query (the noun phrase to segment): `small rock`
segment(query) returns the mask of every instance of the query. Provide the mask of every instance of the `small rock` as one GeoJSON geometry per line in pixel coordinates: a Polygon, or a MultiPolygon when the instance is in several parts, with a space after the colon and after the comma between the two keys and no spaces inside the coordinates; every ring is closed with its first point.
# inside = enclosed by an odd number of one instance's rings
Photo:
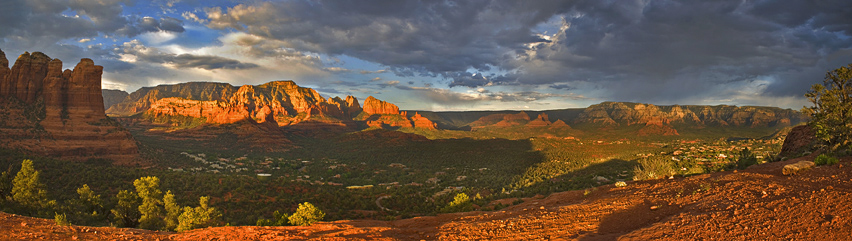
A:
{"type": "Polygon", "coordinates": [[[600,176],[595,176],[593,179],[594,181],[602,183],[610,182],[610,180],[604,177],[600,176]]]}
{"type": "Polygon", "coordinates": [[[655,205],[656,206],[652,206],[651,205],[650,210],[655,210],[659,209],[659,207],[655,205]]]}
{"type": "Polygon", "coordinates": [[[27,223],[26,222],[22,222],[21,225],[22,227],[26,227],[27,225],[27,223]]]}

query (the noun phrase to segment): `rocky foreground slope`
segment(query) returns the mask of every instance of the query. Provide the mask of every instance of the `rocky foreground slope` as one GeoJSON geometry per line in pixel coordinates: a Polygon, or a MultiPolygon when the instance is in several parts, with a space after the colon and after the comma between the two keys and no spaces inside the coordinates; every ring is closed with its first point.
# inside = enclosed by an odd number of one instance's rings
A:
{"type": "Polygon", "coordinates": [[[40,52],[26,53],[19,56],[10,70],[4,53],[0,50],[0,134],[0,146],[5,148],[20,149],[39,155],[44,155],[76,160],[84,160],[90,158],[105,158],[120,162],[132,162],[138,157],[138,148],[130,133],[105,116],[101,85],[101,77],[104,67],[95,65],[91,59],[82,59],[73,70],[62,70],[62,60],[53,59],[40,52]]]}
{"type": "MultiPolygon", "coordinates": [[[[547,197],[527,198],[523,203],[492,212],[474,212],[446,214],[393,221],[349,220],[317,223],[308,227],[214,227],[178,233],[100,227],[56,226],[52,220],[32,218],[0,213],[0,235],[9,239],[96,240],[357,240],[691,240],[703,239],[732,240],[845,240],[852,229],[852,205],[848,201],[852,196],[852,158],[845,158],[837,165],[815,167],[793,176],[781,175],[782,165],[812,159],[814,155],[786,161],[759,165],[746,170],[724,172],[667,180],[628,182],[627,187],[603,186],[592,189],[555,193],[547,197]]],[[[500,200],[509,204],[515,200],[500,200]]]]}

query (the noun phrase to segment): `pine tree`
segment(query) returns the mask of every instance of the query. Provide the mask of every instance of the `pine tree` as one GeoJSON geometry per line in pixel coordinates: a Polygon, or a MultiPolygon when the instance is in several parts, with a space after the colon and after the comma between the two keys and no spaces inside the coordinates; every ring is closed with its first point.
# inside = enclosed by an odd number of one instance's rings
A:
{"type": "Polygon", "coordinates": [[[1,203],[6,200],[7,197],[11,197],[12,184],[13,178],[11,174],[12,170],[11,171],[11,166],[9,166],[8,170],[1,173],[0,174],[0,203],[1,203]]]}
{"type": "Polygon", "coordinates": [[[141,215],[138,208],[140,203],[139,198],[136,194],[131,191],[125,190],[121,190],[116,196],[117,202],[117,206],[110,211],[114,217],[115,224],[119,227],[135,227],[138,225],[139,219],[141,215]]]}
{"type": "Polygon", "coordinates": [[[163,200],[166,212],[165,223],[166,229],[171,230],[175,230],[178,225],[179,217],[182,211],[181,207],[177,204],[174,195],[170,192],[172,191],[168,191],[164,196],[163,200]]]}
{"type": "Polygon", "coordinates": [[[852,64],[847,65],[826,73],[824,84],[814,84],[811,90],[805,95],[815,106],[802,108],[802,112],[812,117],[808,124],[816,131],[816,136],[832,151],[837,150],[842,147],[852,147],[852,64]]]}
{"type": "Polygon", "coordinates": [[[14,201],[24,209],[23,211],[31,215],[40,211],[45,212],[50,208],[55,205],[55,201],[49,200],[47,196],[46,186],[39,179],[39,172],[34,169],[32,160],[27,159],[22,161],[22,167],[13,180],[12,195],[14,201]]]}
{"type": "Polygon", "coordinates": [[[157,230],[164,228],[165,224],[163,219],[164,215],[164,212],[162,200],[162,192],[159,188],[159,179],[156,177],[151,176],[147,177],[143,177],[135,180],[134,183],[138,196],[142,199],[142,203],[139,207],[139,211],[142,215],[139,221],[139,227],[144,229],[157,230]]]}
{"type": "Polygon", "coordinates": [[[308,226],[315,222],[320,221],[325,217],[325,213],[320,210],[311,203],[306,202],[299,205],[295,213],[289,217],[290,224],[300,226],[308,226]]]}
{"type": "Polygon", "coordinates": [[[104,209],[101,196],[93,192],[86,183],[82,187],[77,189],[78,199],[72,201],[70,206],[73,208],[75,223],[82,224],[88,224],[90,225],[99,220],[102,220],[104,209]]]}

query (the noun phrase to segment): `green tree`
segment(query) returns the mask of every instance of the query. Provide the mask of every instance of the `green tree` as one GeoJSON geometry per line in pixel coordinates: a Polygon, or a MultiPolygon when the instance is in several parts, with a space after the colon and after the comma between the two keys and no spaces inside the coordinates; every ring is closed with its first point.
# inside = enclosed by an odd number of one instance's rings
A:
{"type": "Polygon", "coordinates": [[[141,215],[138,208],[140,204],[139,198],[136,194],[131,191],[126,190],[122,190],[116,195],[117,203],[115,208],[111,210],[116,226],[121,227],[135,227],[139,224],[139,220],[141,215]]]}
{"type": "Polygon", "coordinates": [[[7,171],[0,173],[0,203],[1,203],[11,196],[13,178],[11,174],[12,173],[11,166],[12,165],[10,165],[7,171]]]}
{"type": "Polygon", "coordinates": [[[179,224],[178,220],[182,210],[180,206],[176,202],[175,198],[171,191],[167,191],[167,192],[164,196],[163,200],[165,208],[166,213],[165,220],[166,229],[171,230],[175,230],[179,224]]]}
{"type": "Polygon", "coordinates": [[[441,212],[449,213],[452,212],[458,212],[471,211],[473,208],[472,203],[468,195],[464,193],[460,193],[455,196],[453,201],[448,204],[448,205],[441,209],[441,212]]]}
{"type": "Polygon", "coordinates": [[[217,210],[215,208],[209,207],[209,197],[203,196],[199,198],[199,206],[194,208],[188,207],[184,207],[183,213],[179,217],[179,223],[175,231],[184,231],[199,228],[214,226],[218,223],[221,217],[221,213],[217,210]]]}
{"type": "Polygon", "coordinates": [[[55,205],[55,201],[48,199],[47,195],[46,186],[39,179],[39,172],[34,169],[32,160],[27,159],[22,161],[22,167],[13,180],[12,195],[14,201],[24,209],[24,211],[31,215],[40,211],[45,211],[55,205]]]}
{"type": "Polygon", "coordinates": [[[811,90],[805,96],[815,105],[811,107],[804,107],[801,111],[811,117],[809,124],[816,131],[816,136],[828,146],[830,150],[837,150],[839,147],[852,145],[852,64],[847,65],[826,73],[824,84],[814,84],[811,90]]]}
{"type": "Polygon", "coordinates": [[[759,164],[759,161],[755,155],[755,154],[750,151],[749,148],[743,148],[740,153],[736,163],[737,169],[744,169],[748,167],[749,166],[759,164]]]}
{"type": "Polygon", "coordinates": [[[157,177],[149,176],[147,177],[143,177],[135,180],[134,183],[138,196],[142,199],[142,202],[138,209],[141,214],[141,218],[139,220],[139,227],[145,229],[154,230],[158,230],[165,227],[164,219],[164,211],[162,197],[162,192],[159,187],[159,180],[157,177]]]}
{"type": "Polygon", "coordinates": [[[282,213],[276,210],[273,214],[273,218],[271,219],[258,219],[256,226],[284,226],[288,225],[289,217],[286,213],[282,213]]]}
{"type": "Polygon", "coordinates": [[[300,226],[308,226],[315,222],[320,221],[325,217],[325,213],[320,210],[312,204],[307,202],[303,203],[299,205],[295,213],[294,213],[288,218],[290,223],[290,224],[300,226]]]}
{"type": "Polygon", "coordinates": [[[104,207],[100,196],[90,189],[88,185],[84,184],[82,187],[77,189],[78,199],[72,201],[70,206],[73,208],[75,223],[82,224],[92,224],[103,219],[104,207]]]}

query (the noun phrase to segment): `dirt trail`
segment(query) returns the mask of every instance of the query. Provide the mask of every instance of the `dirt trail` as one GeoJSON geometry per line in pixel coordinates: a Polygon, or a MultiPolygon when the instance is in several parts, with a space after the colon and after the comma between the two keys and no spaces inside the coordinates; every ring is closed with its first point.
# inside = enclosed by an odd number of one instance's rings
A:
{"type": "Polygon", "coordinates": [[[469,212],[391,221],[351,220],[319,223],[309,227],[219,227],[194,230],[180,233],[158,232],[130,229],[79,227],[63,227],[54,225],[52,220],[30,218],[0,213],[0,236],[9,239],[69,239],[134,240],[371,240],[661,240],[841,240],[848,239],[852,224],[852,158],[846,157],[837,165],[816,167],[794,176],[781,175],[783,165],[803,160],[814,159],[812,155],[783,162],[765,164],[734,172],[725,172],[668,180],[629,182],[627,187],[604,186],[594,189],[586,196],[582,190],[556,193],[542,199],[527,199],[524,203],[493,212],[469,212]]]}

